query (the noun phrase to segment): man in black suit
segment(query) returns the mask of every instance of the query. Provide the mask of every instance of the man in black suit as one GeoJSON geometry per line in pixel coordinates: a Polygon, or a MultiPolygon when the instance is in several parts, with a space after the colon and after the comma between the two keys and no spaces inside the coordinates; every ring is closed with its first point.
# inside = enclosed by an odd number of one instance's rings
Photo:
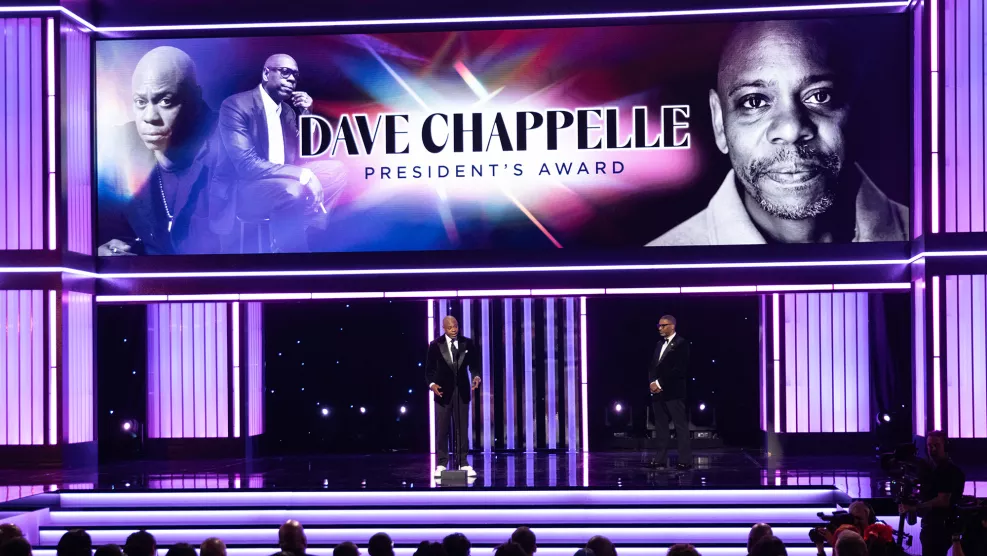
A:
{"type": "Polygon", "coordinates": [[[132,76],[132,108],[134,120],[120,127],[101,150],[113,154],[113,161],[99,173],[100,190],[114,192],[99,204],[99,256],[116,256],[147,254],[206,254],[218,252],[219,239],[209,230],[207,188],[221,148],[215,139],[216,115],[203,100],[193,61],[184,51],[165,45],[151,50],[140,59],[132,76]]]}
{"type": "Polygon", "coordinates": [[[468,439],[467,433],[469,410],[472,393],[480,384],[478,349],[471,339],[459,335],[458,319],[447,315],[442,322],[445,333],[431,342],[428,349],[425,368],[426,380],[435,400],[436,442],[437,466],[434,473],[437,478],[446,468],[465,470],[470,478],[477,474],[467,463],[468,439]],[[455,418],[455,459],[450,468],[449,455],[450,418],[455,418]]]}
{"type": "Polygon", "coordinates": [[[299,155],[299,137],[298,116],[310,112],[314,100],[306,93],[296,89],[299,73],[296,61],[286,54],[274,54],[265,61],[259,87],[231,96],[222,103],[219,116],[219,133],[224,149],[224,157],[210,191],[212,228],[225,239],[223,249],[230,252],[240,239],[233,229],[236,217],[252,221],[269,218],[275,252],[308,252],[306,230],[311,226],[321,226],[319,220],[326,215],[323,181],[342,175],[340,162],[325,162],[320,170],[309,164],[303,167],[299,155]]]}
{"type": "Polygon", "coordinates": [[[692,465],[689,424],[686,408],[686,390],[689,362],[689,341],[676,333],[676,319],[670,315],[660,317],[658,331],[662,339],[656,348],[649,369],[650,387],[658,447],[657,456],[648,464],[655,468],[664,468],[667,464],[667,452],[670,439],[668,423],[670,417],[674,425],[678,441],[679,460],[676,467],[681,470],[690,469],[692,465]]]}

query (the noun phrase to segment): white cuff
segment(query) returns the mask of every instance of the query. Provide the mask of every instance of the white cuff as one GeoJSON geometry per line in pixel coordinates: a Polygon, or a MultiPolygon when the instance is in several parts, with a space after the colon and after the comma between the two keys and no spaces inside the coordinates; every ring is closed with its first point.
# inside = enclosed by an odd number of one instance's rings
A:
{"type": "Polygon", "coordinates": [[[436,383],[433,382],[429,384],[429,389],[431,389],[436,383]]]}
{"type": "Polygon", "coordinates": [[[660,390],[661,388],[661,387],[658,381],[659,380],[654,380],[652,384],[656,385],[660,390]]]}

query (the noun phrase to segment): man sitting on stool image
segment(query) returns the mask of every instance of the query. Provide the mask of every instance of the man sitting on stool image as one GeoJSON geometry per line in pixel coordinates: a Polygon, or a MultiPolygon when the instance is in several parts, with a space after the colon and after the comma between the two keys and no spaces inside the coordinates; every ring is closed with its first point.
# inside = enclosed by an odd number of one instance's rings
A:
{"type": "Polygon", "coordinates": [[[459,335],[458,319],[447,315],[443,320],[444,334],[430,343],[427,354],[425,369],[427,382],[435,401],[436,444],[437,466],[433,476],[438,477],[450,466],[449,457],[450,418],[454,419],[454,451],[456,461],[452,462],[451,468],[466,471],[468,477],[476,477],[476,472],[467,464],[469,408],[472,393],[480,384],[478,349],[471,339],[459,335]]]}
{"type": "Polygon", "coordinates": [[[670,437],[668,422],[671,417],[677,435],[679,460],[676,467],[680,470],[690,469],[692,465],[689,424],[686,406],[686,389],[689,361],[689,342],[681,336],[676,334],[676,319],[672,316],[666,315],[659,318],[658,331],[662,339],[656,348],[649,369],[649,376],[655,427],[658,444],[657,456],[650,462],[649,467],[661,469],[667,467],[667,453],[670,437]]]}

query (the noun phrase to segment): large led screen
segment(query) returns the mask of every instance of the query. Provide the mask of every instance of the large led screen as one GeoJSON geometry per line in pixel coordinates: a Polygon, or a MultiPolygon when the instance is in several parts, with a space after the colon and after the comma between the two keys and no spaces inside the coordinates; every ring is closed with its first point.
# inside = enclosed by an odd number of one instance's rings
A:
{"type": "Polygon", "coordinates": [[[566,28],[99,41],[96,49],[99,255],[550,249],[610,249],[737,244],[907,241],[911,118],[906,20],[899,15],[833,19],[684,23],[566,28]]]}

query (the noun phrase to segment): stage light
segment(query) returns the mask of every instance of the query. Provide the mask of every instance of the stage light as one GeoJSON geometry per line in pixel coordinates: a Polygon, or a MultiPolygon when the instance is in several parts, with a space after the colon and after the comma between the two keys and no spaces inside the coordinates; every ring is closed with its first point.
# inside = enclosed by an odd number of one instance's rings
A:
{"type": "Polygon", "coordinates": [[[359,409],[359,410],[361,414],[365,414],[366,412],[366,408],[362,406],[359,409]]]}
{"type": "Polygon", "coordinates": [[[698,407],[700,411],[705,411],[706,409],[706,404],[701,402],[700,403],[698,407]]]}
{"type": "Polygon", "coordinates": [[[124,420],[121,424],[121,430],[125,433],[133,433],[137,431],[138,425],[136,421],[132,419],[124,420]]]}
{"type": "Polygon", "coordinates": [[[321,414],[324,416],[328,416],[329,414],[329,409],[327,408],[322,408],[321,410],[321,414]]]}
{"type": "Polygon", "coordinates": [[[618,402],[614,404],[614,410],[617,414],[618,413],[622,412],[623,408],[622,404],[618,402]]]}
{"type": "Polygon", "coordinates": [[[408,411],[407,410],[406,406],[401,406],[399,409],[400,414],[404,414],[408,411]]]}
{"type": "Polygon", "coordinates": [[[883,424],[892,422],[892,417],[890,413],[885,412],[881,412],[877,414],[876,419],[879,426],[883,424]]]}

